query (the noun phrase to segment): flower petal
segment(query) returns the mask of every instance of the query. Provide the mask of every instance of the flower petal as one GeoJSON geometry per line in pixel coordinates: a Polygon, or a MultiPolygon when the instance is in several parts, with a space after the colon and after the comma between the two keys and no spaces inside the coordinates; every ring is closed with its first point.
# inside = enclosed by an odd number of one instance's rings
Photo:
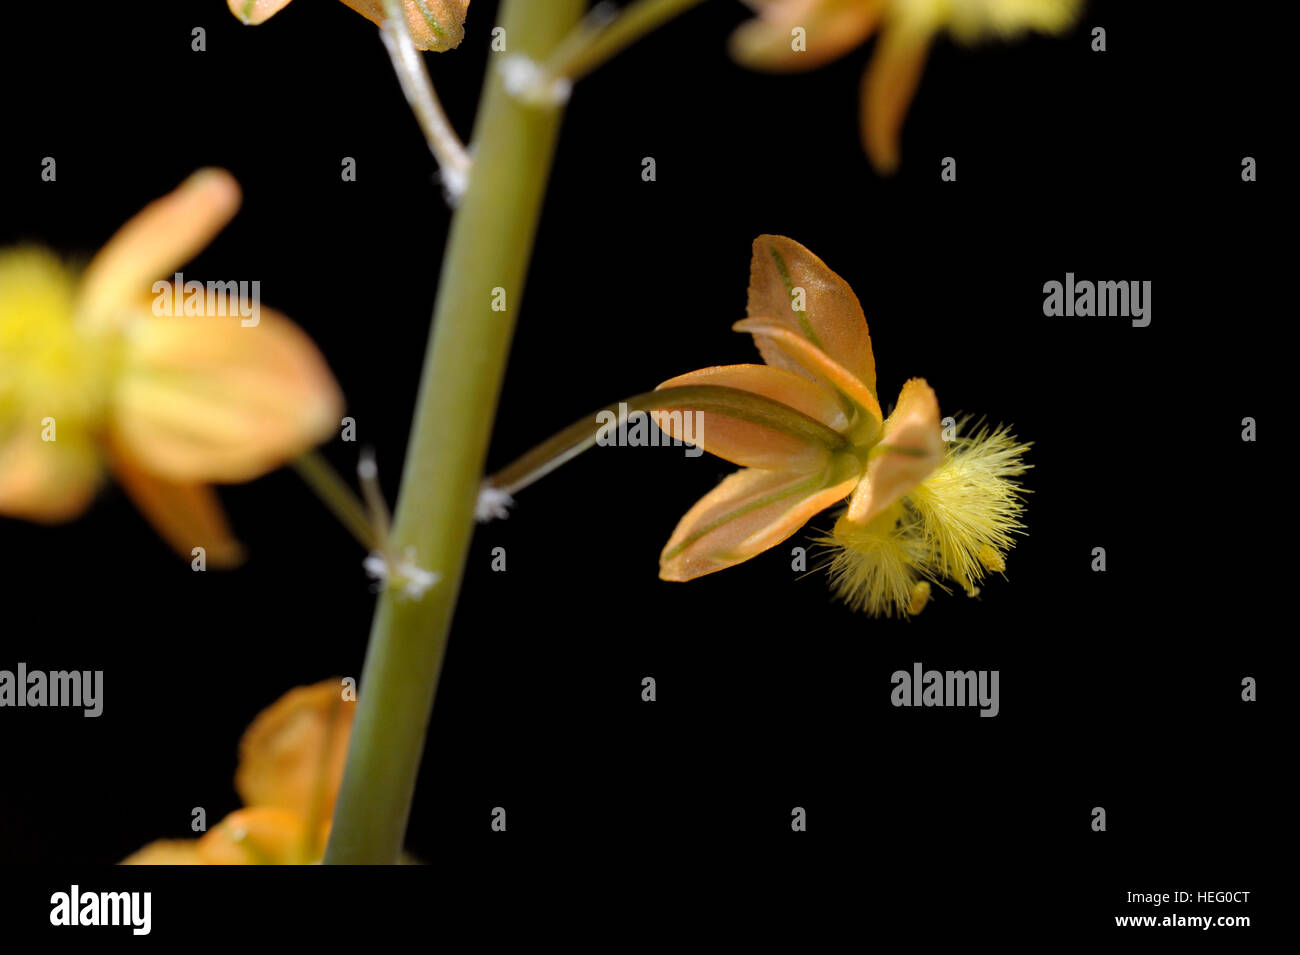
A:
{"type": "Polygon", "coordinates": [[[883,31],[863,78],[861,98],[861,133],[866,154],[879,174],[886,175],[894,173],[900,162],[899,138],[904,119],[919,84],[932,36],[928,30],[894,26],[883,31]]]}
{"type": "Polygon", "coordinates": [[[870,422],[859,422],[857,440],[864,441],[874,437],[874,432],[880,425],[882,413],[875,395],[860,380],[801,335],[764,319],[747,319],[733,325],[733,330],[751,333],[764,351],[764,357],[774,365],[773,357],[779,356],[783,365],[793,365],[802,370],[804,374],[841,392],[868,415],[870,422]]]}
{"type": "Polygon", "coordinates": [[[123,362],[112,408],[114,437],[125,455],[157,475],[181,482],[243,482],[265,474],[320,442],[338,428],[343,400],[325,362],[309,338],[285,317],[262,306],[257,326],[241,327],[239,316],[165,317],[142,315],[131,325],[123,352],[123,362]]]}
{"type": "Polygon", "coordinates": [[[287,865],[316,862],[305,842],[303,820],[293,812],[273,807],[252,807],[234,811],[198,841],[197,852],[201,865],[287,865]]]}
{"type": "Polygon", "coordinates": [[[234,567],[243,560],[243,549],[232,535],[214,491],[205,484],[174,482],[150,473],[119,452],[113,450],[110,455],[115,476],[124,490],[155,530],[176,553],[187,560],[191,558],[195,547],[204,547],[206,561],[215,568],[234,567]]]}
{"type": "Polygon", "coordinates": [[[276,807],[292,811],[312,828],[331,817],[341,779],[356,706],[355,702],[343,700],[341,680],[333,679],[289,691],[255,718],[241,740],[239,762],[235,780],[236,788],[246,805],[276,807]]]}
{"type": "Polygon", "coordinates": [[[89,326],[112,325],[141,298],[149,295],[155,279],[166,278],[201,251],[235,214],[240,202],[240,188],[232,176],[223,170],[210,168],[197,171],[171,193],[151,203],[119,229],[88,265],[81,281],[81,320],[89,326]]]}
{"type": "Polygon", "coordinates": [[[818,513],[850,494],[858,479],[857,474],[828,486],[825,473],[803,474],[748,468],[730,475],[692,507],[680,521],[660,557],[660,578],[672,581],[689,580],[738,564],[785,540],[818,513]]]}
{"type": "Polygon", "coordinates": [[[774,71],[793,71],[811,69],[832,61],[865,41],[879,23],[884,0],[750,0],[760,15],[739,27],[730,37],[730,53],[736,61],[751,68],[774,71]],[[805,50],[794,50],[794,31],[797,27],[805,30],[805,50]]]}
{"type": "MultiPolygon", "coordinates": [[[[464,35],[463,25],[466,17],[469,0],[405,0],[406,16],[412,39],[418,49],[429,51],[446,51],[459,45],[464,35]]],[[[382,0],[342,0],[345,4],[377,24],[383,25],[384,17],[382,0]]]]}
{"type": "MultiPolygon", "coordinates": [[[[657,425],[670,435],[739,465],[758,468],[809,471],[819,469],[828,461],[829,451],[821,445],[755,423],[718,413],[683,407],[651,411],[657,425]],[[695,414],[688,425],[686,415],[695,414]]],[[[745,364],[706,368],[675,377],[660,384],[657,389],[693,385],[709,385],[735,388],[771,398],[814,418],[836,431],[843,432],[849,422],[834,394],[805,378],[791,372],[765,365],[745,364]]]]}
{"type": "Polygon", "coordinates": [[[96,493],[103,475],[101,458],[89,435],[67,427],[55,431],[56,441],[42,441],[40,421],[33,421],[13,430],[0,441],[0,515],[50,523],[72,519],[84,511],[96,493]]]}
{"type": "MultiPolygon", "coordinates": [[[[804,338],[855,377],[874,395],[875,391],[875,365],[866,320],[858,299],[848,284],[816,256],[797,242],[781,236],[761,235],[753,243],[747,313],[750,320],[763,319],[804,338]],[[795,311],[796,289],[803,289],[803,310],[795,311]]],[[[807,376],[806,365],[794,361],[772,342],[756,337],[755,342],[767,363],[807,376]]]]}
{"type": "Polygon", "coordinates": [[[232,13],[244,23],[248,25],[257,25],[262,23],[289,4],[290,0],[228,0],[228,5],[232,13]]]}
{"type": "Polygon", "coordinates": [[[176,839],[172,840],[163,839],[152,842],[123,860],[120,865],[197,865],[202,864],[197,851],[197,840],[176,839]]]}
{"type": "Polygon", "coordinates": [[[937,400],[934,392],[922,378],[908,380],[901,390],[897,407],[885,422],[881,440],[871,451],[865,476],[855,491],[846,515],[847,520],[857,525],[865,525],[926,479],[943,460],[944,454],[937,400]]]}

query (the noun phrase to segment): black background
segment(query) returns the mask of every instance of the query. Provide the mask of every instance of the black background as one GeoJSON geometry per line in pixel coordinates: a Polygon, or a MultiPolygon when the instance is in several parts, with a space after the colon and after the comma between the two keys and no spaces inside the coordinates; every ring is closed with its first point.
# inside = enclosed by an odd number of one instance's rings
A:
{"type": "MultiPolygon", "coordinates": [[[[759,858],[777,880],[836,879],[864,933],[889,922],[1003,937],[1022,925],[1071,934],[1112,925],[1127,891],[1254,889],[1248,915],[1266,905],[1286,671],[1277,657],[1289,598],[1280,538],[1295,522],[1278,453],[1284,424],[1273,393],[1289,366],[1283,300],[1275,63],[1257,5],[1234,6],[1230,22],[1095,1],[1070,35],[974,49],[938,43],[904,130],[901,174],[883,181],[866,164],[857,135],[858,85],[869,47],[809,75],[753,75],[726,60],[725,37],[747,14],[738,3],[715,0],[652,36],[577,86],[564,126],[491,446],[492,469],[592,409],[699,366],[759,360],[749,339],[728,330],[743,315],[751,240],[760,232],[784,233],[807,245],[853,285],[868,315],[885,405],[908,376],[926,376],[944,408],[1013,423],[1032,446],[1027,536],[977,600],[942,595],[916,620],[870,620],[833,603],[822,577],[791,572],[789,543],[738,568],[680,586],[656,580],[657,555],[678,517],[732,466],[672,449],[598,449],[522,493],[511,517],[476,532],[413,809],[407,847],[440,871],[604,860],[597,870],[728,883],[737,859],[759,858]],[[919,660],[928,667],[1001,670],[1001,714],[891,707],[889,674],[919,660]],[[1043,317],[1042,284],[1070,271],[1082,278],[1152,281],[1152,323],[1043,317]],[[489,811],[508,808],[508,834],[489,832],[489,811]],[[1260,443],[1240,441],[1245,415],[1260,420],[1260,443]],[[958,182],[940,182],[941,157],[957,157],[958,182]],[[1108,29],[1108,52],[1088,49],[1093,25],[1108,29]],[[1245,675],[1260,681],[1259,703],[1239,699],[1245,675]],[[1259,160],[1259,183],[1240,181],[1245,155],[1259,160]],[[794,805],[808,809],[808,832],[789,831],[794,805]],[[1108,832],[1091,832],[1091,807],[1106,807],[1108,832]],[[645,675],[658,680],[658,702],[640,701],[645,675]],[[507,548],[507,572],[489,570],[495,546],[507,548]],[[1107,548],[1107,573],[1089,569],[1096,546],[1107,548]],[[657,182],[641,181],[644,156],[656,158],[657,182]]],[[[48,5],[4,26],[1,242],[38,241],[84,260],[133,212],[204,164],[229,168],[246,190],[242,214],[185,271],[190,278],[260,278],[263,301],[295,318],[322,347],[394,498],[450,213],[373,26],[339,4],[297,2],[259,29],[242,28],[218,0],[192,4],[48,5]],[[43,156],[58,159],[57,183],[40,181],[43,156]],[[357,182],[340,181],[342,157],[357,159],[357,182]],[[190,50],[192,27],[207,29],[207,52],[190,50]]],[[[114,487],[77,523],[50,529],[3,521],[5,604],[0,668],[105,670],[105,715],[7,708],[1,716],[0,860],[48,867],[47,882],[164,888],[161,878],[97,872],[155,838],[188,836],[191,807],[216,820],[239,805],[232,785],[237,739],[254,714],[292,686],[359,673],[374,600],[356,546],[289,471],[222,492],[251,560],[236,572],[196,574],[162,545],[114,487]]],[[[463,49],[429,59],[434,81],[462,135],[473,121],[495,3],[474,0],[463,49]]],[[[155,920],[179,931],[190,895],[155,903],[155,920]]],[[[358,446],[333,442],[324,453],[350,474],[358,446]]],[[[420,875],[365,881],[420,896],[420,875]]],[[[46,920],[42,881],[18,922],[46,920]]],[[[290,875],[248,884],[295,892],[290,875]]]]}

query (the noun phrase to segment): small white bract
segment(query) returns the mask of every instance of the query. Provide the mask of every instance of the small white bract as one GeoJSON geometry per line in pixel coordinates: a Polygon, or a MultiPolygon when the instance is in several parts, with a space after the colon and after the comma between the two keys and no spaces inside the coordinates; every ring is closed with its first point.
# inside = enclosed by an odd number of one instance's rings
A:
{"type": "Polygon", "coordinates": [[[507,92],[521,101],[533,105],[559,105],[567,102],[572,92],[572,82],[563,77],[548,77],[543,69],[534,61],[527,56],[516,54],[505,57],[500,66],[503,83],[507,92]]]}
{"type": "Polygon", "coordinates": [[[508,508],[514,505],[513,498],[505,491],[485,484],[481,488],[476,504],[475,515],[477,521],[483,523],[496,519],[506,519],[509,515],[508,508]]]}
{"type": "Polygon", "coordinates": [[[387,558],[383,553],[376,551],[368,555],[362,563],[367,574],[384,586],[400,587],[403,596],[409,599],[418,600],[441,579],[439,574],[420,567],[415,562],[415,547],[407,547],[404,559],[397,561],[395,567],[391,567],[387,558]]]}
{"type": "Polygon", "coordinates": [[[467,189],[470,175],[470,166],[454,167],[447,165],[442,165],[439,170],[438,177],[442,185],[445,199],[450,207],[457,208],[467,189]]]}

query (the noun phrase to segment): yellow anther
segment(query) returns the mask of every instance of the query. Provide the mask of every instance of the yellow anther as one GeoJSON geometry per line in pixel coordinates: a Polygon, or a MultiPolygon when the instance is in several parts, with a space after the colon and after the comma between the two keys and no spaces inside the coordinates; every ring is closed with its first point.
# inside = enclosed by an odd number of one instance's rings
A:
{"type": "Polygon", "coordinates": [[[1000,573],[1005,571],[1005,562],[1001,554],[991,546],[985,543],[980,549],[977,556],[981,564],[990,571],[1000,573]]]}
{"type": "Polygon", "coordinates": [[[913,586],[908,607],[908,615],[918,615],[924,608],[929,600],[931,592],[931,584],[925,580],[920,580],[913,586]]]}

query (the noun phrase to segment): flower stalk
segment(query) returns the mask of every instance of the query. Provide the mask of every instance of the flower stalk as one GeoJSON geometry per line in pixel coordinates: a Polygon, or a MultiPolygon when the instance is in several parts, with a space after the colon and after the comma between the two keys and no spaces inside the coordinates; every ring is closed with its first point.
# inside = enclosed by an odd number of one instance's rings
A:
{"type": "Polygon", "coordinates": [[[293,468],[321,501],[362,546],[368,550],[373,550],[381,546],[383,542],[377,534],[364,506],[351,489],[319,452],[314,450],[304,453],[292,462],[293,468]]]}
{"type": "Polygon", "coordinates": [[[833,452],[847,448],[846,438],[816,419],[763,395],[723,386],[693,385],[665,388],[633,396],[584,418],[548,439],[493,475],[487,484],[512,496],[597,443],[601,431],[610,425],[601,422],[602,411],[614,415],[619,426],[632,413],[685,407],[700,412],[712,412],[736,419],[762,425],[793,437],[817,442],[833,452]]]}
{"type": "Polygon", "coordinates": [[[699,4],[704,0],[637,0],[613,17],[598,6],[556,50],[546,62],[544,72],[548,80],[563,79],[572,82],[593,71],[644,36],[678,15],[699,4]]]}
{"type": "MultiPolygon", "coordinates": [[[[439,582],[416,600],[391,587],[380,595],[361,681],[357,717],[325,862],[329,864],[392,864],[398,861],[474,520],[474,508],[510,343],[562,115],[559,105],[528,106],[507,93],[498,68],[490,67],[474,132],[477,153],[463,200],[454,216],[439,283],[433,322],[392,531],[392,547],[439,576],[439,582]],[[506,311],[493,311],[494,287],[505,289],[506,311]]],[[[511,49],[541,62],[580,19],[584,0],[503,0],[500,19],[511,49]]]]}
{"type": "Polygon", "coordinates": [[[412,38],[401,0],[383,0],[385,18],[381,34],[403,92],[423,132],[430,150],[439,164],[441,177],[449,199],[455,205],[465,190],[471,166],[469,153],[455,132],[438,98],[421,54],[412,38]]]}

